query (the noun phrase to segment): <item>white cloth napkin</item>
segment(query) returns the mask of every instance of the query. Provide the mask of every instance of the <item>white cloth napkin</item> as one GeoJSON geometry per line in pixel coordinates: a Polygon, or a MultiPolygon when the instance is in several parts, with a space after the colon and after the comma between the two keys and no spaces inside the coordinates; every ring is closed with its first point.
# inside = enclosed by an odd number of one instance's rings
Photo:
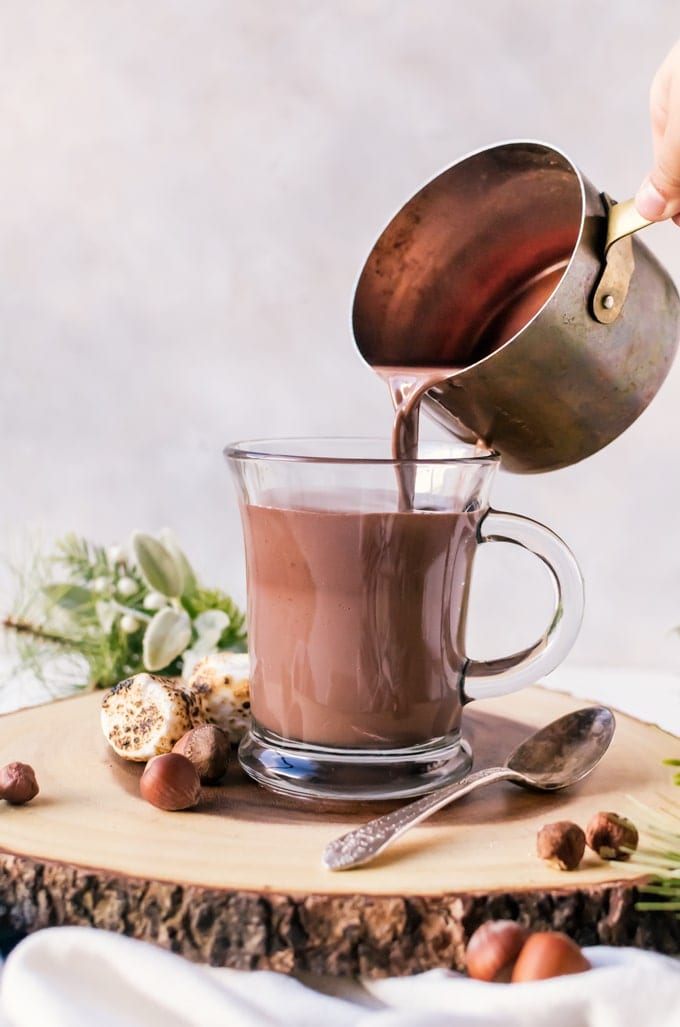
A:
{"type": "Polygon", "coordinates": [[[346,999],[323,994],[293,978],[266,971],[252,973],[198,966],[149,944],[104,931],[81,927],[43,929],[20,943],[8,957],[2,977],[2,1001],[6,1027],[208,1027],[321,1027],[612,1027],[677,1027],[680,1022],[680,962],[642,950],[601,947],[584,950],[595,969],[584,974],[525,984],[508,985],[479,983],[449,971],[435,970],[414,977],[368,982],[346,999]]]}

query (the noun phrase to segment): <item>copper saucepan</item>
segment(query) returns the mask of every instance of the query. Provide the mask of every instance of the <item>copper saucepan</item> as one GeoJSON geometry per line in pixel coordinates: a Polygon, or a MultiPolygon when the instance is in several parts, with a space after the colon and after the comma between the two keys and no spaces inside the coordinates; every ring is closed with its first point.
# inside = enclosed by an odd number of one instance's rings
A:
{"type": "Polygon", "coordinates": [[[372,367],[442,368],[442,381],[424,393],[423,408],[447,429],[467,440],[480,438],[501,452],[505,468],[517,472],[540,472],[570,465],[596,452],[624,431],[648,405],[667,375],[679,341],[680,299],[669,275],[633,233],[649,224],[637,214],[631,200],[617,204],[594,188],[562,151],[536,141],[510,141],[470,154],[428,183],[400,210],[378,239],[361,273],[354,300],[353,325],[358,350],[372,367]]]}

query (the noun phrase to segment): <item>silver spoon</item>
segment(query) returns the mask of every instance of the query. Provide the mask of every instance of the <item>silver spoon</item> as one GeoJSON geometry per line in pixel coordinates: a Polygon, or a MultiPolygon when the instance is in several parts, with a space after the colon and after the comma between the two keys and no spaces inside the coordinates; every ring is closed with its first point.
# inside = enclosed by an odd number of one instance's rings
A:
{"type": "Polygon", "coordinates": [[[343,870],[369,862],[409,829],[443,807],[477,788],[503,780],[507,780],[530,789],[549,791],[557,790],[575,783],[592,771],[607,750],[615,729],[614,715],[607,707],[593,706],[572,712],[552,722],[527,738],[509,755],[504,766],[483,769],[359,827],[332,841],[324,850],[323,863],[330,871],[343,870]]]}

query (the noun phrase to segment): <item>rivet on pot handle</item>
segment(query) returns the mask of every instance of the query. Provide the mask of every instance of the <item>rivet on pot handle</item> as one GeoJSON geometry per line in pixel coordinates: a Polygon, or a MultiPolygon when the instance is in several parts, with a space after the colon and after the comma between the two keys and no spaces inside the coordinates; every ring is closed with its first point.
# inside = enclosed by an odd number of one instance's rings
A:
{"type": "Polygon", "coordinates": [[[604,263],[603,270],[593,295],[592,308],[593,315],[600,323],[609,324],[616,320],[620,313],[627,295],[634,267],[634,259],[630,235],[653,223],[639,215],[632,198],[616,204],[605,194],[601,194],[608,212],[607,231],[604,252],[604,263]]]}

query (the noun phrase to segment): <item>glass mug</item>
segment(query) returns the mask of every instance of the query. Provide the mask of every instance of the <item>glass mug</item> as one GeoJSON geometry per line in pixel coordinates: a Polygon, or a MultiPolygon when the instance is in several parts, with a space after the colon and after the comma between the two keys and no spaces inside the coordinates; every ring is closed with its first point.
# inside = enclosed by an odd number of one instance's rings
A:
{"type": "Polygon", "coordinates": [[[568,546],[545,526],[519,515],[495,511],[489,507],[489,491],[500,460],[496,452],[457,442],[421,443],[417,460],[394,461],[388,441],[338,438],[243,442],[224,449],[237,488],[245,544],[252,723],[239,748],[239,759],[247,774],[273,791],[300,798],[383,800],[419,795],[462,776],[471,767],[471,748],[461,736],[461,714],[465,702],[515,691],[553,670],[568,653],[577,635],[583,612],[583,580],[568,546]],[[512,541],[537,555],[548,568],[555,588],[555,605],[548,626],[536,644],[510,656],[479,662],[465,653],[466,615],[474,555],[480,544],[512,541]],[[407,479],[413,502],[404,510],[404,483],[407,479]]]}

